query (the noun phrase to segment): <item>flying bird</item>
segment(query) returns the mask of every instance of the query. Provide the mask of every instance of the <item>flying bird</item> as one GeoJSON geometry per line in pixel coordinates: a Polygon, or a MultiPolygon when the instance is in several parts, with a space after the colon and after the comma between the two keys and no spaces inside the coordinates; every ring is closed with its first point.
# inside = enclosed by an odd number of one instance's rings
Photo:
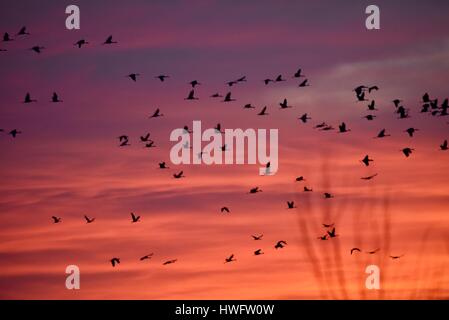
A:
{"type": "Polygon", "coordinates": [[[262,251],[262,249],[257,249],[259,250],[254,251],[254,255],[256,255],[256,256],[264,254],[262,251]]]}
{"type": "Polygon", "coordinates": [[[191,90],[188,95],[184,100],[198,100],[200,99],[194,96],[195,94],[194,90],[191,90]]]}
{"type": "Polygon", "coordinates": [[[141,143],[142,142],[146,142],[150,141],[149,136],[150,138],[150,133],[148,133],[144,136],[140,136],[141,143]]]}
{"type": "Polygon", "coordinates": [[[225,212],[230,213],[230,211],[228,207],[223,207],[220,209],[221,213],[225,212]]]}
{"type": "Polygon", "coordinates": [[[37,102],[37,100],[31,99],[31,97],[30,93],[26,93],[26,95],[24,99],[23,103],[28,103],[37,102]]]}
{"type": "Polygon", "coordinates": [[[224,263],[228,263],[236,261],[234,258],[234,254],[231,254],[230,256],[226,258],[224,263]]]}
{"type": "Polygon", "coordinates": [[[189,83],[192,87],[193,88],[195,88],[195,86],[200,85],[202,84],[197,81],[198,80],[194,80],[189,83]]]}
{"type": "Polygon", "coordinates": [[[304,77],[303,73],[302,75],[302,70],[300,67],[293,76],[293,78],[297,78],[304,77]]]}
{"type": "Polygon", "coordinates": [[[371,91],[376,90],[376,91],[379,90],[378,86],[373,86],[368,88],[368,93],[371,93],[371,91]]]}
{"type": "Polygon", "coordinates": [[[410,128],[409,128],[406,130],[404,131],[408,133],[409,137],[413,137],[414,133],[417,131],[418,131],[420,130],[412,127],[410,128]]]}
{"type": "Polygon", "coordinates": [[[119,146],[122,147],[126,146],[130,146],[129,141],[129,137],[127,135],[123,135],[118,137],[120,143],[119,146]]]}
{"type": "Polygon", "coordinates": [[[263,234],[262,234],[258,236],[252,235],[252,238],[256,241],[261,240],[263,238],[263,234]]]}
{"type": "Polygon", "coordinates": [[[149,118],[155,118],[163,116],[163,115],[164,114],[160,113],[160,109],[158,107],[156,110],[149,118]]]}
{"type": "Polygon", "coordinates": [[[367,254],[373,254],[377,253],[380,249],[381,248],[377,248],[377,249],[370,251],[367,252],[367,254]]]}
{"type": "Polygon", "coordinates": [[[297,182],[306,181],[304,177],[302,176],[300,176],[296,178],[295,181],[297,182]]]}
{"type": "Polygon", "coordinates": [[[253,107],[251,103],[247,104],[246,103],[243,107],[244,109],[248,109],[255,108],[254,105],[253,107]]]}
{"type": "Polygon", "coordinates": [[[304,186],[304,190],[303,188],[304,192],[311,192],[314,190],[310,188],[309,188],[306,186],[304,186]]]}
{"type": "Polygon", "coordinates": [[[292,107],[288,105],[287,99],[285,99],[280,103],[279,104],[281,108],[281,109],[290,108],[292,107]]]}
{"type": "Polygon", "coordinates": [[[370,111],[374,111],[379,110],[375,108],[375,100],[372,100],[370,104],[368,104],[368,110],[370,111]]]}
{"type": "Polygon", "coordinates": [[[350,252],[351,256],[353,253],[353,252],[358,251],[356,252],[361,252],[361,250],[359,248],[355,247],[356,248],[352,248],[350,252]]]}
{"type": "Polygon", "coordinates": [[[398,256],[394,256],[390,255],[389,257],[394,260],[398,259],[404,256],[404,254],[398,256]]]}
{"type": "Polygon", "coordinates": [[[3,42],[13,41],[13,40],[7,32],[5,34],[4,32],[3,38],[3,42]]]}
{"type": "Polygon", "coordinates": [[[214,94],[209,97],[216,98],[223,97],[221,94],[217,93],[214,94]]]}
{"type": "Polygon", "coordinates": [[[30,35],[30,33],[28,33],[25,26],[23,26],[19,31],[17,34],[18,35],[30,35]]]}
{"type": "Polygon", "coordinates": [[[167,265],[172,264],[178,261],[176,260],[178,259],[173,259],[175,260],[169,260],[163,263],[163,265],[167,265]]]}
{"type": "Polygon", "coordinates": [[[308,79],[306,79],[300,83],[299,86],[300,87],[306,87],[311,85],[308,83],[308,79]]]}
{"type": "Polygon", "coordinates": [[[76,46],[79,48],[80,48],[84,45],[89,44],[89,42],[88,42],[84,39],[82,39],[78,41],[73,45],[76,46]]]}
{"type": "Polygon", "coordinates": [[[278,75],[275,80],[275,82],[281,82],[286,81],[286,80],[282,78],[282,75],[278,75]]]}
{"type": "Polygon", "coordinates": [[[294,201],[287,201],[288,209],[292,209],[296,208],[294,204],[294,201]]]}
{"type": "Polygon", "coordinates": [[[149,142],[145,144],[144,148],[152,148],[156,147],[155,142],[153,140],[149,140],[149,142]]]}
{"type": "Polygon", "coordinates": [[[52,96],[51,102],[55,103],[59,103],[64,101],[60,100],[58,95],[55,91],[52,96]]]}
{"type": "Polygon", "coordinates": [[[382,138],[387,137],[392,135],[390,135],[385,133],[386,131],[386,129],[382,129],[375,138],[382,138]]]}
{"type": "Polygon", "coordinates": [[[399,107],[401,102],[403,101],[399,99],[396,99],[392,101],[394,104],[395,108],[398,108],[399,107]]]}
{"type": "Polygon", "coordinates": [[[95,220],[95,218],[90,218],[86,215],[84,215],[84,217],[86,221],[87,224],[93,223],[95,220]]]}
{"type": "Polygon", "coordinates": [[[135,214],[131,212],[130,214],[132,219],[133,220],[130,222],[135,223],[139,222],[141,217],[140,216],[136,216],[135,214]]]}
{"type": "Polygon", "coordinates": [[[328,224],[322,223],[322,226],[325,228],[329,228],[334,227],[334,223],[328,224]]]}
{"type": "Polygon", "coordinates": [[[377,176],[378,174],[377,173],[369,176],[361,177],[362,180],[370,180],[377,176]]]}
{"type": "Polygon", "coordinates": [[[112,267],[114,267],[119,264],[120,264],[120,259],[118,258],[112,258],[110,261],[112,265],[112,267]]]}
{"type": "Polygon", "coordinates": [[[366,156],[360,161],[366,165],[364,166],[369,166],[369,163],[374,161],[372,158],[371,160],[367,154],[366,156]]]}
{"type": "Polygon", "coordinates": [[[261,116],[268,115],[267,111],[266,113],[267,107],[268,106],[264,106],[263,108],[257,115],[261,116]]]}
{"type": "Polygon", "coordinates": [[[183,171],[181,171],[178,173],[173,174],[173,177],[176,179],[184,178],[185,176],[183,175],[183,171]]]}
{"type": "Polygon", "coordinates": [[[440,149],[443,151],[449,150],[448,149],[448,141],[446,140],[444,140],[443,144],[440,145],[440,149]]]}
{"type": "Polygon", "coordinates": [[[110,44],[115,44],[118,42],[114,41],[113,42],[113,37],[111,34],[105,41],[103,44],[103,45],[110,44]]]}
{"type": "Polygon", "coordinates": [[[324,241],[329,239],[328,238],[327,234],[326,233],[325,235],[317,237],[317,239],[324,241]]]}
{"type": "Polygon", "coordinates": [[[347,129],[345,122],[342,122],[340,126],[339,124],[339,133],[345,133],[351,131],[350,129],[347,129]]]}
{"type": "Polygon", "coordinates": [[[407,147],[401,150],[406,157],[409,157],[412,152],[413,150],[414,152],[414,149],[407,147]]]}
{"type": "Polygon", "coordinates": [[[309,115],[306,113],[304,114],[300,117],[298,119],[302,121],[303,123],[307,123],[308,120],[311,120],[311,118],[307,116],[309,115]]]}
{"type": "Polygon", "coordinates": [[[40,54],[45,47],[41,46],[34,46],[31,48],[29,49],[35,52],[40,54]]]}
{"type": "Polygon", "coordinates": [[[62,219],[60,217],[52,216],[53,222],[54,224],[61,223],[62,221],[62,219]]]}
{"type": "Polygon", "coordinates": [[[160,162],[159,165],[159,169],[167,169],[170,167],[167,167],[165,162],[160,162]]]}
{"type": "Polygon", "coordinates": [[[231,96],[231,92],[228,92],[225,97],[223,101],[221,102],[228,102],[235,101],[235,99],[232,99],[231,96]]]}
{"type": "Polygon", "coordinates": [[[162,82],[164,82],[166,78],[170,78],[169,77],[168,75],[161,75],[154,77],[158,79],[162,82]]]}
{"type": "Polygon", "coordinates": [[[140,258],[140,261],[148,260],[152,258],[153,254],[154,253],[149,253],[151,254],[148,254],[140,258]]]}
{"type": "Polygon", "coordinates": [[[373,115],[370,114],[363,117],[364,118],[365,118],[369,121],[373,121],[376,117],[377,116],[373,115]]]}
{"type": "Polygon", "coordinates": [[[268,79],[264,79],[263,81],[265,85],[267,85],[271,82],[274,82],[274,80],[267,78],[268,79]]]}
{"type": "Polygon", "coordinates": [[[18,129],[14,129],[10,131],[9,134],[10,135],[14,138],[16,138],[18,134],[20,134],[23,132],[16,130],[18,129]]]}
{"type": "Polygon", "coordinates": [[[260,190],[259,187],[255,187],[249,190],[251,191],[248,193],[253,194],[260,192],[262,192],[261,188],[260,190]]]}
{"type": "Polygon", "coordinates": [[[132,73],[126,76],[128,77],[135,82],[137,81],[137,77],[141,75],[137,73],[132,73]]]}
{"type": "Polygon", "coordinates": [[[326,192],[325,194],[324,192],[324,197],[325,199],[329,199],[335,197],[331,194],[326,192]]]}
{"type": "Polygon", "coordinates": [[[238,82],[246,82],[247,81],[246,76],[244,76],[236,80],[238,82]]]}
{"type": "Polygon", "coordinates": [[[278,241],[274,247],[276,249],[280,249],[284,248],[285,245],[287,245],[287,242],[283,240],[279,240],[281,241],[278,241]]]}

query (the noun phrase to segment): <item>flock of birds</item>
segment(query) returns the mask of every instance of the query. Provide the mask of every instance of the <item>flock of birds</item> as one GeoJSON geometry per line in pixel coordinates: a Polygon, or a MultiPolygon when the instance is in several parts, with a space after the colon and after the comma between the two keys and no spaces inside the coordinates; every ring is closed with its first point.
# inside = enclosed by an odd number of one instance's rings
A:
{"type": "MultiPolygon", "coordinates": [[[[377,111],[375,99],[371,100],[366,98],[375,91],[380,89],[376,86],[370,86],[360,85],[353,90],[356,96],[357,102],[365,102],[370,101],[367,107],[370,113],[362,117],[370,121],[375,120],[376,116],[372,111],[377,111]]],[[[422,97],[422,106],[421,113],[429,113],[433,116],[448,116],[448,98],[439,104],[437,99],[431,99],[427,92],[422,97]]],[[[338,237],[334,223],[326,224],[321,224],[326,230],[324,234],[317,237],[320,241],[326,241],[338,237]]],[[[404,107],[400,98],[392,101],[399,119],[405,119],[410,117],[410,110],[404,107]]],[[[301,67],[291,77],[295,79],[300,79],[299,88],[310,87],[309,80],[304,76],[301,67]]],[[[201,84],[197,79],[188,83],[191,87],[185,100],[200,100],[194,89],[201,84]]],[[[236,102],[230,91],[225,94],[215,93],[209,96],[213,98],[223,98],[222,103],[236,102]]],[[[144,144],[145,148],[156,148],[155,142],[150,137],[150,133],[140,136],[140,142],[144,144]]],[[[288,81],[281,75],[271,78],[267,78],[262,80],[265,85],[288,81]]],[[[118,138],[120,147],[126,147],[131,146],[129,135],[120,135],[118,138]]],[[[247,76],[242,76],[234,80],[225,83],[229,88],[242,83],[247,82],[247,76]]],[[[315,125],[314,129],[325,131],[335,130],[333,126],[322,122],[315,125]]],[[[338,133],[346,133],[351,131],[344,121],[338,127],[338,133]]],[[[22,103],[29,104],[38,102],[32,98],[30,93],[26,93],[22,103]]],[[[284,248],[288,242],[284,240],[278,240],[273,247],[277,250],[284,248]]],[[[148,118],[159,118],[165,116],[158,107],[148,118]]],[[[58,94],[55,92],[51,95],[50,102],[55,103],[63,103],[58,94]]],[[[359,161],[368,167],[374,160],[367,155],[359,161]]],[[[80,49],[89,44],[84,38],[73,44],[80,49]]],[[[285,97],[279,104],[280,109],[292,108],[285,97]]],[[[413,153],[414,149],[410,147],[405,147],[401,151],[407,158],[413,153]]],[[[131,73],[125,76],[135,82],[140,78],[140,73],[131,73]]],[[[297,119],[306,124],[311,118],[306,112],[297,119]]],[[[17,32],[17,37],[30,35],[25,26],[17,32]]],[[[36,53],[41,54],[45,47],[38,45],[29,48],[36,53]]],[[[166,82],[171,76],[162,74],[154,77],[161,82],[166,82]]],[[[411,127],[404,130],[411,138],[419,129],[411,127]]],[[[23,132],[18,129],[11,129],[8,134],[15,138],[23,132]]],[[[131,212],[131,223],[137,223],[141,221],[141,217],[131,212]]],[[[116,267],[122,261],[117,257],[113,257],[110,261],[112,267],[116,267]]],[[[375,138],[383,138],[391,136],[386,133],[386,129],[382,129],[375,138]]],[[[236,262],[235,254],[225,257],[224,263],[236,262]]],[[[110,35],[102,44],[107,45],[117,44],[110,35]]],[[[262,192],[259,186],[249,189],[249,194],[256,194],[262,192]]],[[[173,179],[185,178],[183,171],[173,173],[173,179]]],[[[96,222],[95,218],[84,215],[85,223],[90,224],[96,222]]],[[[3,37],[3,42],[10,42],[15,40],[6,32],[3,37]]],[[[62,217],[52,216],[53,223],[59,225],[62,221],[62,217]]],[[[448,143],[446,139],[440,146],[440,150],[448,151],[448,143]]],[[[141,257],[140,261],[150,260],[155,254],[151,253],[141,257]]],[[[263,116],[268,115],[266,105],[256,115],[263,116]]],[[[287,209],[296,209],[294,201],[287,201],[287,209]]],[[[259,241],[263,239],[263,234],[251,236],[254,241],[259,241]]],[[[362,180],[373,180],[378,174],[361,177],[362,180]]],[[[220,213],[231,213],[230,208],[225,206],[220,209],[220,213]]],[[[159,162],[159,169],[170,169],[165,162],[159,162]]],[[[323,195],[324,199],[331,199],[335,196],[326,191],[323,195]]],[[[265,254],[262,249],[257,249],[252,253],[256,256],[265,254]]],[[[355,247],[350,250],[351,256],[356,252],[363,252],[360,248],[355,247]]],[[[163,266],[175,263],[177,259],[163,261],[163,266]]],[[[302,176],[295,178],[295,182],[303,182],[307,180],[302,176]]],[[[254,109],[253,104],[244,104],[243,109],[254,109]]],[[[304,185],[303,192],[313,192],[312,188],[304,185]]],[[[390,255],[391,259],[395,260],[400,258],[404,255],[390,255]]],[[[381,250],[379,249],[366,252],[370,254],[375,254],[381,250]]],[[[221,133],[221,123],[214,128],[221,133]]],[[[184,129],[186,133],[191,133],[187,125],[184,129]]],[[[226,144],[221,149],[226,152],[226,144]]],[[[270,163],[265,165],[269,169],[270,163]]],[[[0,49],[0,51],[8,51],[5,49],[0,49]]],[[[3,128],[0,132],[6,132],[3,128]]],[[[185,148],[191,148],[187,144],[185,148]]]]}

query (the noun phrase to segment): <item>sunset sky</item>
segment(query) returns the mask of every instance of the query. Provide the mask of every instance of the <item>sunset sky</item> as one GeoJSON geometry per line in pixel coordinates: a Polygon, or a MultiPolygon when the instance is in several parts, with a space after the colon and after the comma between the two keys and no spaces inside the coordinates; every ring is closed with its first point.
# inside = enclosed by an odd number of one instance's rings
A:
{"type": "Polygon", "coordinates": [[[365,9],[372,1],[86,1],[75,1],[81,12],[81,30],[66,30],[65,2],[6,0],[0,2],[0,34],[9,33],[15,41],[0,43],[0,77],[0,180],[0,299],[449,299],[449,151],[440,151],[440,146],[449,136],[449,118],[420,113],[424,92],[440,102],[449,97],[449,1],[375,1],[381,12],[381,30],[368,31],[365,26],[365,9]],[[221,123],[223,129],[279,129],[279,169],[275,176],[258,176],[259,165],[174,165],[170,163],[170,131],[189,125],[195,120],[202,120],[203,130],[221,123]],[[375,121],[366,121],[368,102],[357,102],[353,89],[359,85],[380,87],[367,97],[376,101],[375,121]],[[365,289],[365,268],[372,263],[381,269],[381,290],[365,289]],[[81,270],[81,290],[65,289],[65,267],[74,264],[81,270]],[[352,131],[342,134],[312,129],[323,121],[337,128],[343,120],[352,131]],[[321,223],[335,223],[338,237],[325,242],[316,239],[327,231],[321,223]],[[410,118],[399,120],[392,101],[397,98],[410,110],[410,118]],[[299,89],[299,80],[291,77],[300,67],[312,86],[299,89]],[[231,91],[235,102],[224,103],[209,97],[216,92],[223,94],[231,91]],[[149,132],[157,148],[145,149],[138,138],[149,132]],[[194,89],[198,101],[185,101],[192,79],[202,83],[194,89]],[[281,74],[288,81],[266,85],[261,80],[281,74]],[[129,135],[131,146],[119,148],[117,136],[129,135]],[[246,75],[247,81],[229,88],[225,83],[246,75]],[[366,168],[360,161],[367,153],[375,161],[366,168]],[[416,149],[408,159],[399,151],[407,146],[416,149]],[[165,116],[153,120],[148,117],[159,107],[165,116]],[[284,97],[293,107],[283,111],[278,106],[284,97]],[[306,112],[312,118],[306,125],[296,119],[306,112]],[[412,139],[403,131],[412,126],[419,129],[412,139]],[[27,26],[30,36],[15,36],[22,26],[27,26]],[[50,103],[53,91],[58,93],[63,103],[50,103]],[[22,104],[27,91],[37,103],[22,104]],[[392,137],[373,139],[384,128],[392,137]],[[90,43],[79,49],[73,44],[83,38],[90,43]],[[278,240],[288,241],[284,249],[273,249],[278,240]],[[140,223],[131,223],[130,212],[141,216],[140,223]],[[113,268],[108,260],[119,256],[121,264],[113,268]],[[101,45],[110,34],[118,44],[101,45]],[[38,45],[45,47],[40,55],[28,49],[38,45]],[[6,134],[13,129],[23,131],[14,139],[6,134]],[[125,76],[131,73],[141,74],[136,83],[125,76]],[[185,179],[174,179],[172,174],[184,170],[185,179]],[[160,161],[168,162],[169,170],[157,169],[160,161]],[[256,116],[263,106],[267,106],[268,116],[256,116]],[[83,215],[97,218],[93,224],[86,224],[83,215]],[[233,253],[237,261],[225,264],[224,259],[233,253]],[[250,188],[260,186],[262,193],[248,194],[250,188]],[[154,77],[162,74],[171,76],[163,83],[154,77]],[[286,202],[294,200],[297,208],[289,211],[286,202]],[[140,257],[154,252],[152,259],[141,262],[140,257]],[[164,267],[162,262],[176,258],[178,262],[164,267]],[[53,225],[52,216],[62,217],[62,223],[53,225]],[[230,207],[230,214],[219,213],[222,206],[230,207]],[[362,252],[349,255],[352,247],[362,248],[362,252]],[[323,192],[333,193],[334,199],[324,199],[323,192]],[[359,179],[378,173],[370,182],[359,179]],[[265,255],[253,256],[256,249],[263,249],[265,255]],[[297,176],[305,176],[306,182],[294,182],[297,176]],[[313,188],[313,192],[303,193],[303,186],[313,188]],[[249,102],[257,109],[242,109],[249,102]],[[259,242],[250,236],[264,234],[259,242]],[[388,256],[405,256],[392,261],[388,256]],[[365,253],[380,248],[374,255],[365,253]]]}

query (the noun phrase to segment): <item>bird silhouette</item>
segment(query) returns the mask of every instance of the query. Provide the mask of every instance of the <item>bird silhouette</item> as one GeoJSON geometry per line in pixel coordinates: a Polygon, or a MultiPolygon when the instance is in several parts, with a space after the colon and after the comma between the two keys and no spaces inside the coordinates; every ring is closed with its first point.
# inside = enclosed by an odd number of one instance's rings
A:
{"type": "Polygon", "coordinates": [[[283,240],[281,240],[277,242],[274,247],[276,249],[280,249],[284,248],[285,245],[287,245],[287,242],[283,240]]]}
{"type": "Polygon", "coordinates": [[[223,97],[221,94],[217,93],[214,94],[209,97],[216,98],[223,97]]]}
{"type": "Polygon", "coordinates": [[[137,73],[132,73],[126,76],[128,77],[135,82],[137,81],[137,77],[141,75],[137,73]]]}
{"type": "Polygon", "coordinates": [[[141,217],[140,216],[136,216],[132,211],[130,214],[131,215],[131,219],[132,219],[131,223],[135,223],[139,222],[141,217]]]}
{"type": "Polygon", "coordinates": [[[350,129],[347,129],[345,122],[342,122],[339,126],[339,133],[345,133],[351,131],[350,129]]]}
{"type": "Polygon", "coordinates": [[[26,28],[24,25],[19,31],[17,34],[18,35],[30,35],[30,33],[28,33],[26,28]]]}
{"type": "Polygon", "coordinates": [[[297,182],[306,181],[304,177],[302,176],[300,176],[296,178],[295,181],[297,182]]]}
{"type": "Polygon", "coordinates": [[[282,75],[278,75],[275,80],[275,82],[281,82],[286,81],[286,80],[282,78],[282,75]]]}
{"type": "Polygon", "coordinates": [[[228,263],[236,261],[234,258],[234,254],[231,254],[229,257],[225,258],[225,262],[223,263],[228,263]]]}
{"type": "Polygon", "coordinates": [[[425,93],[422,98],[422,102],[426,103],[430,103],[431,102],[430,97],[428,93],[425,93]]]}
{"type": "Polygon", "coordinates": [[[293,78],[297,78],[304,77],[303,73],[302,75],[302,70],[300,67],[295,73],[293,76],[293,78]]]}
{"type": "Polygon", "coordinates": [[[41,46],[34,46],[29,49],[35,52],[40,54],[45,47],[41,46]]]}
{"type": "Polygon", "coordinates": [[[296,208],[294,204],[294,201],[287,201],[288,209],[292,209],[296,208]]]}
{"type": "Polygon", "coordinates": [[[366,165],[364,166],[369,166],[369,163],[374,161],[372,158],[371,160],[367,154],[366,156],[360,161],[366,165]]]}
{"type": "Polygon", "coordinates": [[[52,216],[53,222],[54,224],[61,223],[62,221],[62,219],[60,217],[52,216]]]}
{"type": "Polygon", "coordinates": [[[51,102],[55,103],[59,103],[64,101],[60,100],[58,95],[55,91],[52,96],[51,102]]]}
{"type": "Polygon", "coordinates": [[[225,212],[230,213],[230,211],[228,207],[223,207],[220,209],[221,213],[225,212]]]}
{"type": "Polygon", "coordinates": [[[372,100],[370,104],[368,104],[368,110],[370,111],[374,111],[379,110],[375,108],[375,100],[372,100]]]}
{"type": "Polygon", "coordinates": [[[237,81],[230,81],[226,83],[229,87],[233,87],[232,86],[238,83],[237,81]]]}
{"type": "Polygon", "coordinates": [[[121,147],[130,146],[129,141],[129,137],[127,135],[123,135],[118,137],[119,141],[119,146],[121,147]]]}
{"type": "Polygon", "coordinates": [[[260,192],[262,192],[261,188],[260,190],[259,187],[255,187],[249,190],[251,191],[248,193],[253,194],[260,192]]]}
{"type": "Polygon", "coordinates": [[[257,249],[259,250],[254,251],[254,255],[256,255],[256,256],[264,254],[264,252],[262,252],[262,249],[257,249]]]}
{"type": "Polygon", "coordinates": [[[399,115],[399,119],[404,119],[409,118],[409,115],[407,111],[403,106],[399,106],[397,110],[397,112],[399,115]]]}
{"type": "Polygon", "coordinates": [[[195,97],[195,91],[193,90],[191,90],[188,95],[185,99],[186,100],[199,100],[199,98],[195,97]]]}
{"type": "Polygon", "coordinates": [[[373,115],[370,114],[363,117],[364,118],[365,118],[369,121],[373,121],[376,117],[377,116],[373,115]]]}
{"type": "Polygon", "coordinates": [[[246,76],[243,76],[241,77],[235,81],[239,82],[246,82],[247,81],[246,76]]]}
{"type": "Polygon", "coordinates": [[[414,149],[407,147],[401,150],[406,157],[409,157],[410,155],[414,150],[414,149]]]}
{"type": "Polygon", "coordinates": [[[311,85],[308,83],[308,79],[306,79],[300,83],[299,86],[300,87],[307,87],[311,85]]]}
{"type": "Polygon", "coordinates": [[[367,101],[367,99],[365,99],[365,92],[362,92],[358,95],[356,95],[357,101],[360,102],[367,101]]]}
{"type": "Polygon", "coordinates": [[[364,85],[361,85],[353,89],[354,92],[355,90],[356,96],[360,96],[363,92],[364,93],[365,90],[369,88],[364,85]]]}
{"type": "Polygon", "coordinates": [[[392,135],[390,135],[385,133],[386,131],[386,129],[382,129],[375,138],[382,138],[387,137],[392,135]]]}
{"type": "Polygon", "coordinates": [[[389,257],[394,260],[398,259],[404,256],[404,254],[398,256],[394,256],[390,255],[389,257]]]}
{"type": "Polygon", "coordinates": [[[322,226],[325,228],[329,228],[334,227],[334,223],[328,224],[322,223],[322,226]]]}
{"type": "Polygon", "coordinates": [[[164,114],[160,113],[160,109],[158,107],[156,110],[149,118],[155,118],[163,116],[163,115],[164,114]]]}
{"type": "Polygon", "coordinates": [[[353,253],[354,252],[361,252],[361,250],[359,248],[355,247],[356,248],[352,248],[350,252],[351,256],[353,253]]]}
{"type": "Polygon", "coordinates": [[[246,104],[242,107],[245,109],[254,109],[255,107],[251,105],[253,104],[250,103],[248,104],[246,104]]]}
{"type": "Polygon", "coordinates": [[[152,258],[153,254],[154,253],[149,253],[151,254],[148,254],[144,256],[143,255],[140,259],[140,261],[148,260],[152,258]]]}
{"type": "Polygon", "coordinates": [[[320,129],[325,127],[328,126],[326,122],[323,122],[314,126],[314,129],[320,129]]]}
{"type": "Polygon", "coordinates": [[[119,264],[120,264],[120,259],[118,258],[114,258],[116,257],[112,258],[110,261],[113,268],[114,267],[119,264]]]}
{"type": "Polygon", "coordinates": [[[281,109],[290,108],[292,107],[288,105],[287,99],[285,99],[280,103],[279,104],[281,108],[281,109]]]}
{"type": "Polygon", "coordinates": [[[378,174],[377,173],[369,176],[361,177],[362,180],[370,180],[377,176],[378,174]]]}
{"type": "Polygon", "coordinates": [[[84,215],[84,217],[86,221],[87,224],[93,223],[95,220],[95,218],[90,218],[86,215],[84,215]]]}
{"type": "Polygon", "coordinates": [[[310,188],[309,188],[306,186],[304,186],[304,190],[303,188],[304,192],[311,192],[314,190],[310,188]]]}
{"type": "Polygon", "coordinates": [[[83,48],[81,47],[87,44],[88,44],[90,43],[85,40],[86,39],[82,39],[78,41],[73,45],[76,46],[79,48],[83,48]]]}
{"type": "Polygon", "coordinates": [[[268,79],[264,79],[263,81],[265,85],[267,85],[271,82],[274,82],[274,80],[267,78],[268,79]]]}
{"type": "Polygon", "coordinates": [[[269,114],[265,111],[267,110],[267,106],[264,106],[262,109],[257,115],[262,116],[267,115],[269,114]]]}
{"type": "Polygon", "coordinates": [[[328,238],[327,234],[326,234],[322,236],[318,236],[317,239],[324,241],[329,239],[328,238]]]}
{"type": "Polygon", "coordinates": [[[325,199],[329,199],[335,197],[331,194],[326,192],[325,194],[324,192],[324,197],[325,199]]]}
{"type": "Polygon", "coordinates": [[[185,176],[183,175],[183,171],[181,171],[178,173],[173,174],[173,177],[176,179],[184,178],[185,176]]]}
{"type": "Polygon", "coordinates": [[[221,102],[227,102],[236,101],[236,100],[231,98],[231,92],[228,92],[225,97],[223,101],[221,102]]]}
{"type": "Polygon", "coordinates": [[[309,115],[306,113],[304,114],[300,117],[298,119],[302,121],[303,123],[307,123],[308,120],[311,120],[311,118],[307,116],[309,115]]]}
{"type": "Polygon", "coordinates": [[[10,135],[14,138],[16,138],[18,134],[20,134],[23,132],[16,130],[18,129],[14,129],[10,131],[9,134],[10,135]]]}
{"type": "Polygon", "coordinates": [[[140,137],[141,142],[146,142],[150,141],[150,133],[145,134],[147,135],[141,136],[140,137]]]}
{"type": "Polygon", "coordinates": [[[167,265],[172,264],[178,261],[176,260],[178,259],[172,259],[174,260],[169,260],[164,262],[163,265],[167,265]]]}
{"type": "Polygon", "coordinates": [[[366,254],[371,254],[371,255],[376,253],[381,249],[379,248],[376,249],[371,251],[366,252],[368,253],[366,254]]]}
{"type": "Polygon", "coordinates": [[[31,99],[31,97],[30,93],[26,93],[26,95],[24,99],[23,103],[28,103],[37,102],[37,100],[31,99]]]}
{"type": "Polygon", "coordinates": [[[113,37],[111,34],[105,41],[103,44],[103,45],[116,44],[118,43],[115,41],[113,41],[113,37]]]}
{"type": "Polygon", "coordinates": [[[3,42],[13,41],[13,40],[7,32],[5,34],[4,32],[3,38],[3,42]]]}
{"type": "Polygon", "coordinates": [[[409,128],[406,130],[404,131],[408,133],[409,137],[413,137],[414,133],[417,131],[418,131],[420,130],[412,127],[410,128],[409,128]]]}
{"type": "Polygon", "coordinates": [[[158,76],[154,77],[158,79],[162,82],[166,81],[164,80],[170,77],[167,75],[160,75],[158,76]]]}
{"type": "Polygon", "coordinates": [[[252,238],[256,241],[262,240],[263,236],[263,234],[262,234],[258,236],[252,235],[252,238]]]}
{"type": "Polygon", "coordinates": [[[443,140],[445,141],[440,145],[440,149],[443,151],[449,150],[448,149],[448,142],[447,140],[443,140]]]}
{"type": "Polygon", "coordinates": [[[333,227],[333,228],[331,231],[327,231],[327,235],[328,234],[330,238],[334,238],[338,236],[336,233],[335,227],[333,227]]]}
{"type": "Polygon", "coordinates": [[[167,167],[165,162],[160,162],[159,165],[159,169],[169,169],[169,167],[167,167]]]}

